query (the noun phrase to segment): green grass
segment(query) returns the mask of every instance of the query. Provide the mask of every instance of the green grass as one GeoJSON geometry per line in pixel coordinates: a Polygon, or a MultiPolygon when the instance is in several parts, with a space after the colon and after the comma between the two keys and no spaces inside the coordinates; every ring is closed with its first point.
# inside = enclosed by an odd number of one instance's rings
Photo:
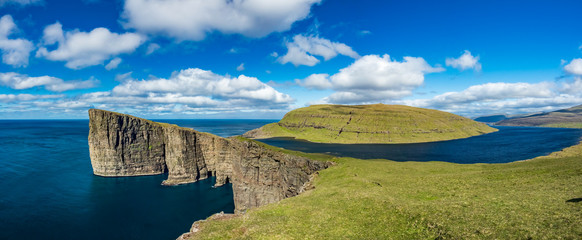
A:
{"type": "Polygon", "coordinates": [[[244,215],[225,220],[213,220],[200,223],[201,230],[195,239],[417,239],[582,239],[582,202],[566,202],[571,199],[582,198],[582,143],[551,155],[526,161],[503,164],[478,164],[466,165],[438,162],[396,162],[385,160],[362,160],[350,158],[333,158],[337,165],[321,172],[314,182],[316,188],[292,198],[251,210],[244,215]]]}
{"type": "Polygon", "coordinates": [[[279,137],[293,137],[314,142],[331,143],[403,143],[424,142],[448,140],[468,137],[496,131],[496,129],[470,119],[441,111],[396,105],[374,104],[376,105],[315,105],[294,110],[286,114],[282,120],[277,123],[267,125],[259,129],[252,137],[258,138],[279,137]]]}
{"type": "Polygon", "coordinates": [[[572,122],[570,123],[562,123],[546,124],[541,126],[543,127],[547,127],[564,128],[582,128],[582,122],[574,123],[576,122],[572,122]]]}

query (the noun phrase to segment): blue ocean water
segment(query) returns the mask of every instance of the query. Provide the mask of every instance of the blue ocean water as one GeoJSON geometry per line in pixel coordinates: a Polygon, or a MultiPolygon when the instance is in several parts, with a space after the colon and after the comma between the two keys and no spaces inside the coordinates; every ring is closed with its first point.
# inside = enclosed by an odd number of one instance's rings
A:
{"type": "MultiPolygon", "coordinates": [[[[209,179],[190,184],[172,187],[161,186],[164,175],[154,176],[111,178],[93,176],[91,168],[88,147],[88,120],[0,120],[0,239],[174,239],[188,230],[193,222],[221,211],[230,212],[234,209],[231,185],[213,189],[214,179],[209,179]]],[[[282,140],[264,140],[269,143],[298,150],[349,155],[362,158],[373,158],[382,157],[396,160],[472,162],[504,162],[525,159],[546,154],[577,143],[582,134],[581,130],[533,128],[501,128],[499,132],[467,139],[421,144],[377,145],[340,145],[339,148],[296,141],[282,140]],[[506,158],[514,155],[518,157],[506,158]]],[[[241,134],[276,120],[158,120],[215,134],[224,137],[241,134]]]]}
{"type": "MultiPolygon", "coordinates": [[[[193,222],[207,217],[220,211],[233,212],[234,206],[231,185],[212,189],[215,179],[208,179],[191,184],[169,187],[159,185],[167,177],[163,175],[138,177],[108,178],[94,176],[91,169],[88,146],[88,120],[0,120],[0,239],[175,239],[181,234],[188,231],[193,222]]],[[[240,134],[276,120],[162,120],[166,122],[173,123],[213,133],[225,137],[240,134]]]]}

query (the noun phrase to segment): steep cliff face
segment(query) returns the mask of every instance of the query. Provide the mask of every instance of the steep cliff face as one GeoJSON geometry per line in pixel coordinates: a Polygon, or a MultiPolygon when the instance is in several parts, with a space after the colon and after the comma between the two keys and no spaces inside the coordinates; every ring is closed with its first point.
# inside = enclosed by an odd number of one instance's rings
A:
{"type": "Polygon", "coordinates": [[[101,176],[126,176],[153,175],[168,172],[168,179],[162,183],[168,185],[188,183],[216,175],[216,185],[220,186],[232,182],[236,212],[241,212],[247,209],[278,201],[298,194],[303,190],[302,186],[309,181],[310,175],[329,166],[329,164],[293,155],[287,154],[263,147],[256,142],[232,138],[225,139],[208,133],[203,133],[169,124],[158,123],[127,115],[92,108],[89,112],[90,122],[89,143],[91,160],[94,174],[101,176]]]}
{"type": "Polygon", "coordinates": [[[142,119],[120,114],[114,114],[110,112],[91,109],[89,112],[90,121],[89,144],[91,161],[94,173],[101,176],[130,176],[160,174],[166,172],[164,130],[161,125],[142,119]]]}

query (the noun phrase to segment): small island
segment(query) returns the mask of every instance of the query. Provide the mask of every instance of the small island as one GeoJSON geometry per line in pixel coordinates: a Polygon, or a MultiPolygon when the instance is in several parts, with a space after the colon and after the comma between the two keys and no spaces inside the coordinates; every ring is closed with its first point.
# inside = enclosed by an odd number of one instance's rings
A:
{"type": "Polygon", "coordinates": [[[463,117],[454,114],[436,110],[397,105],[375,104],[371,105],[315,105],[294,110],[287,113],[279,122],[266,125],[260,128],[249,131],[242,136],[254,139],[260,139],[278,137],[291,137],[319,143],[343,143],[347,144],[360,143],[411,143],[440,141],[464,138],[494,132],[498,130],[485,124],[463,117]]]}

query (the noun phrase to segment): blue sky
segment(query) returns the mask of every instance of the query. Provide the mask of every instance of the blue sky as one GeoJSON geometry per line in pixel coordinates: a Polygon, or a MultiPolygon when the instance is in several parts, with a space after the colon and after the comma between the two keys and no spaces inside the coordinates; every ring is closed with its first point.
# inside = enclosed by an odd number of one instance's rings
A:
{"type": "Polygon", "coordinates": [[[93,0],[65,1],[37,0],[0,0],[0,119],[34,118],[87,118],[87,109],[94,107],[154,118],[281,118],[287,111],[312,104],[365,104],[372,103],[401,104],[443,110],[470,117],[502,113],[512,114],[553,110],[582,104],[582,34],[580,30],[582,1],[404,1],[292,0],[119,0],[115,1],[93,0]]]}

